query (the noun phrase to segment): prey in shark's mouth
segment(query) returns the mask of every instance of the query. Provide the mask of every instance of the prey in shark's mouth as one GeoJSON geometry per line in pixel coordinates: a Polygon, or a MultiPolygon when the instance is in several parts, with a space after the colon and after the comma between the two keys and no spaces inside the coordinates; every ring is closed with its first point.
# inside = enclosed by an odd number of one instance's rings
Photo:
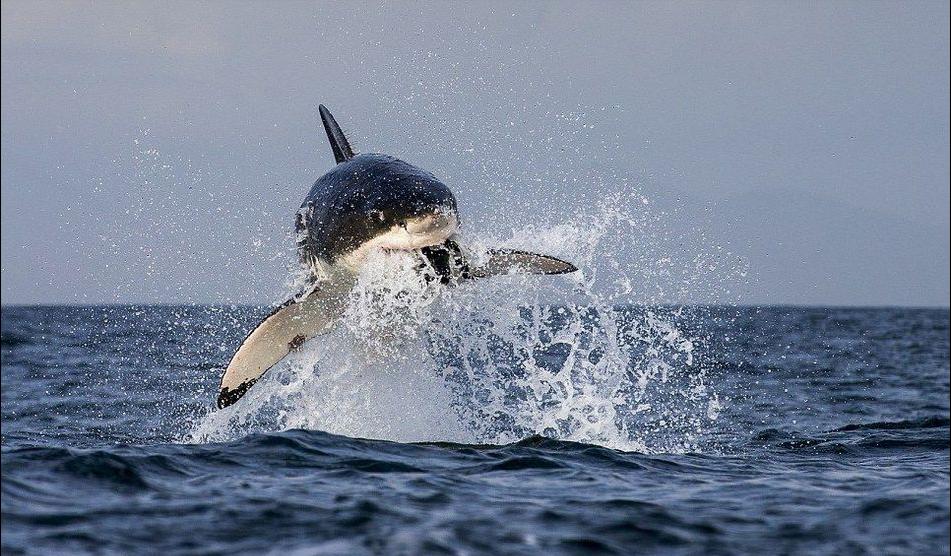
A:
{"type": "Polygon", "coordinates": [[[509,249],[493,249],[477,265],[456,240],[460,223],[456,200],[450,189],[431,173],[391,156],[380,154],[356,154],[329,110],[321,104],[319,110],[337,165],[315,182],[296,215],[297,246],[300,259],[312,278],[306,289],[277,307],[247,336],[233,356],[222,378],[217,404],[220,409],[235,403],[269,369],[309,339],[332,328],[367,254],[376,249],[417,252],[435,272],[440,282],[448,285],[515,271],[536,274],[561,274],[576,271],[572,264],[553,257],[509,249]]]}

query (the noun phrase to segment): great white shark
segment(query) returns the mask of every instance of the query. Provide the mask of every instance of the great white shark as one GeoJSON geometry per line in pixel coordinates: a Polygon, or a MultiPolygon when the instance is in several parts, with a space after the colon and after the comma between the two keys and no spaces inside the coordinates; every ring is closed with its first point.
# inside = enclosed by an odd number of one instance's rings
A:
{"type": "Polygon", "coordinates": [[[299,293],[275,308],[249,333],[232,357],[222,377],[217,403],[221,409],[238,401],[264,373],[310,338],[330,331],[344,308],[349,293],[368,254],[375,249],[415,252],[420,263],[419,268],[445,284],[515,272],[538,274],[561,274],[576,271],[575,265],[554,257],[510,249],[492,249],[477,261],[458,242],[460,222],[456,200],[451,190],[431,173],[389,155],[369,153],[356,154],[328,108],[320,104],[319,113],[337,165],[317,180],[309,191],[296,215],[297,246],[300,260],[308,275],[308,285],[299,293]]]}

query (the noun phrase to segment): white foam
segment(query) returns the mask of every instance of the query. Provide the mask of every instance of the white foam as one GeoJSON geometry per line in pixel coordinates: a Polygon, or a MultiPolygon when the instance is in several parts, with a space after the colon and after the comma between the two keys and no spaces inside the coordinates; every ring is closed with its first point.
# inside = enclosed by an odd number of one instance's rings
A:
{"type": "Polygon", "coordinates": [[[723,406],[697,357],[709,347],[702,337],[691,336],[681,326],[692,317],[681,309],[656,305],[668,291],[682,292],[694,282],[713,279],[697,273],[704,267],[695,257],[683,262],[680,275],[676,271],[676,257],[655,240],[658,222],[639,216],[640,204],[614,199],[595,214],[555,226],[516,230],[504,238],[478,237],[463,238],[474,249],[500,245],[528,249],[573,260],[583,272],[566,276],[503,276],[445,288],[423,279],[416,269],[417,260],[405,253],[373,253],[368,259],[336,331],[313,340],[272,370],[237,404],[199,419],[187,436],[188,442],[222,440],[255,431],[306,428],[351,436],[403,441],[437,441],[507,443],[535,434],[629,450],[677,452],[696,450],[723,406]],[[642,307],[618,309],[618,303],[638,303],[642,307]]]}

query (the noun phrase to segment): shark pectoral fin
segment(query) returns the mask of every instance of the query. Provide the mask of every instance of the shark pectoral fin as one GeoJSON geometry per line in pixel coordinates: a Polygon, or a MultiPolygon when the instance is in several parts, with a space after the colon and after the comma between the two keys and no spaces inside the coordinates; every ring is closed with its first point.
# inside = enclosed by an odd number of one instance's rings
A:
{"type": "Polygon", "coordinates": [[[498,248],[500,249],[489,249],[487,258],[481,265],[469,267],[469,272],[473,278],[480,278],[515,273],[553,275],[575,272],[577,268],[571,263],[554,257],[518,250],[498,248]]]}
{"type": "Polygon", "coordinates": [[[577,269],[573,264],[554,257],[519,250],[498,248],[488,250],[485,255],[475,260],[458,243],[455,239],[451,238],[442,244],[421,249],[422,257],[435,273],[436,277],[444,284],[454,284],[461,281],[515,273],[553,275],[575,272],[577,269]]]}
{"type": "Polygon", "coordinates": [[[324,293],[319,289],[315,289],[306,296],[292,298],[276,308],[247,336],[233,356],[222,378],[217,402],[218,408],[224,408],[234,403],[244,395],[264,373],[310,338],[330,330],[337,312],[335,298],[324,293]]]}

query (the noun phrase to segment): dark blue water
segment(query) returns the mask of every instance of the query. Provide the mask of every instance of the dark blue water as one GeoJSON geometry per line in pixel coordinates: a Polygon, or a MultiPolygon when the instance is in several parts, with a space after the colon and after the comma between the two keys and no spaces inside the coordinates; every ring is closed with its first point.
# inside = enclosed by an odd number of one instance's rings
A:
{"type": "Polygon", "coordinates": [[[72,308],[6,307],[2,309],[2,544],[4,553],[118,553],[221,554],[252,553],[349,554],[490,553],[521,554],[730,553],[947,554],[949,550],[949,310],[894,309],[704,308],[692,322],[704,339],[702,365],[723,406],[715,419],[694,431],[689,453],[636,453],[536,436],[508,445],[410,444],[343,437],[313,430],[255,433],[224,443],[182,444],[194,422],[211,409],[220,372],[236,342],[262,309],[206,307],[152,307],[72,308]]]}

